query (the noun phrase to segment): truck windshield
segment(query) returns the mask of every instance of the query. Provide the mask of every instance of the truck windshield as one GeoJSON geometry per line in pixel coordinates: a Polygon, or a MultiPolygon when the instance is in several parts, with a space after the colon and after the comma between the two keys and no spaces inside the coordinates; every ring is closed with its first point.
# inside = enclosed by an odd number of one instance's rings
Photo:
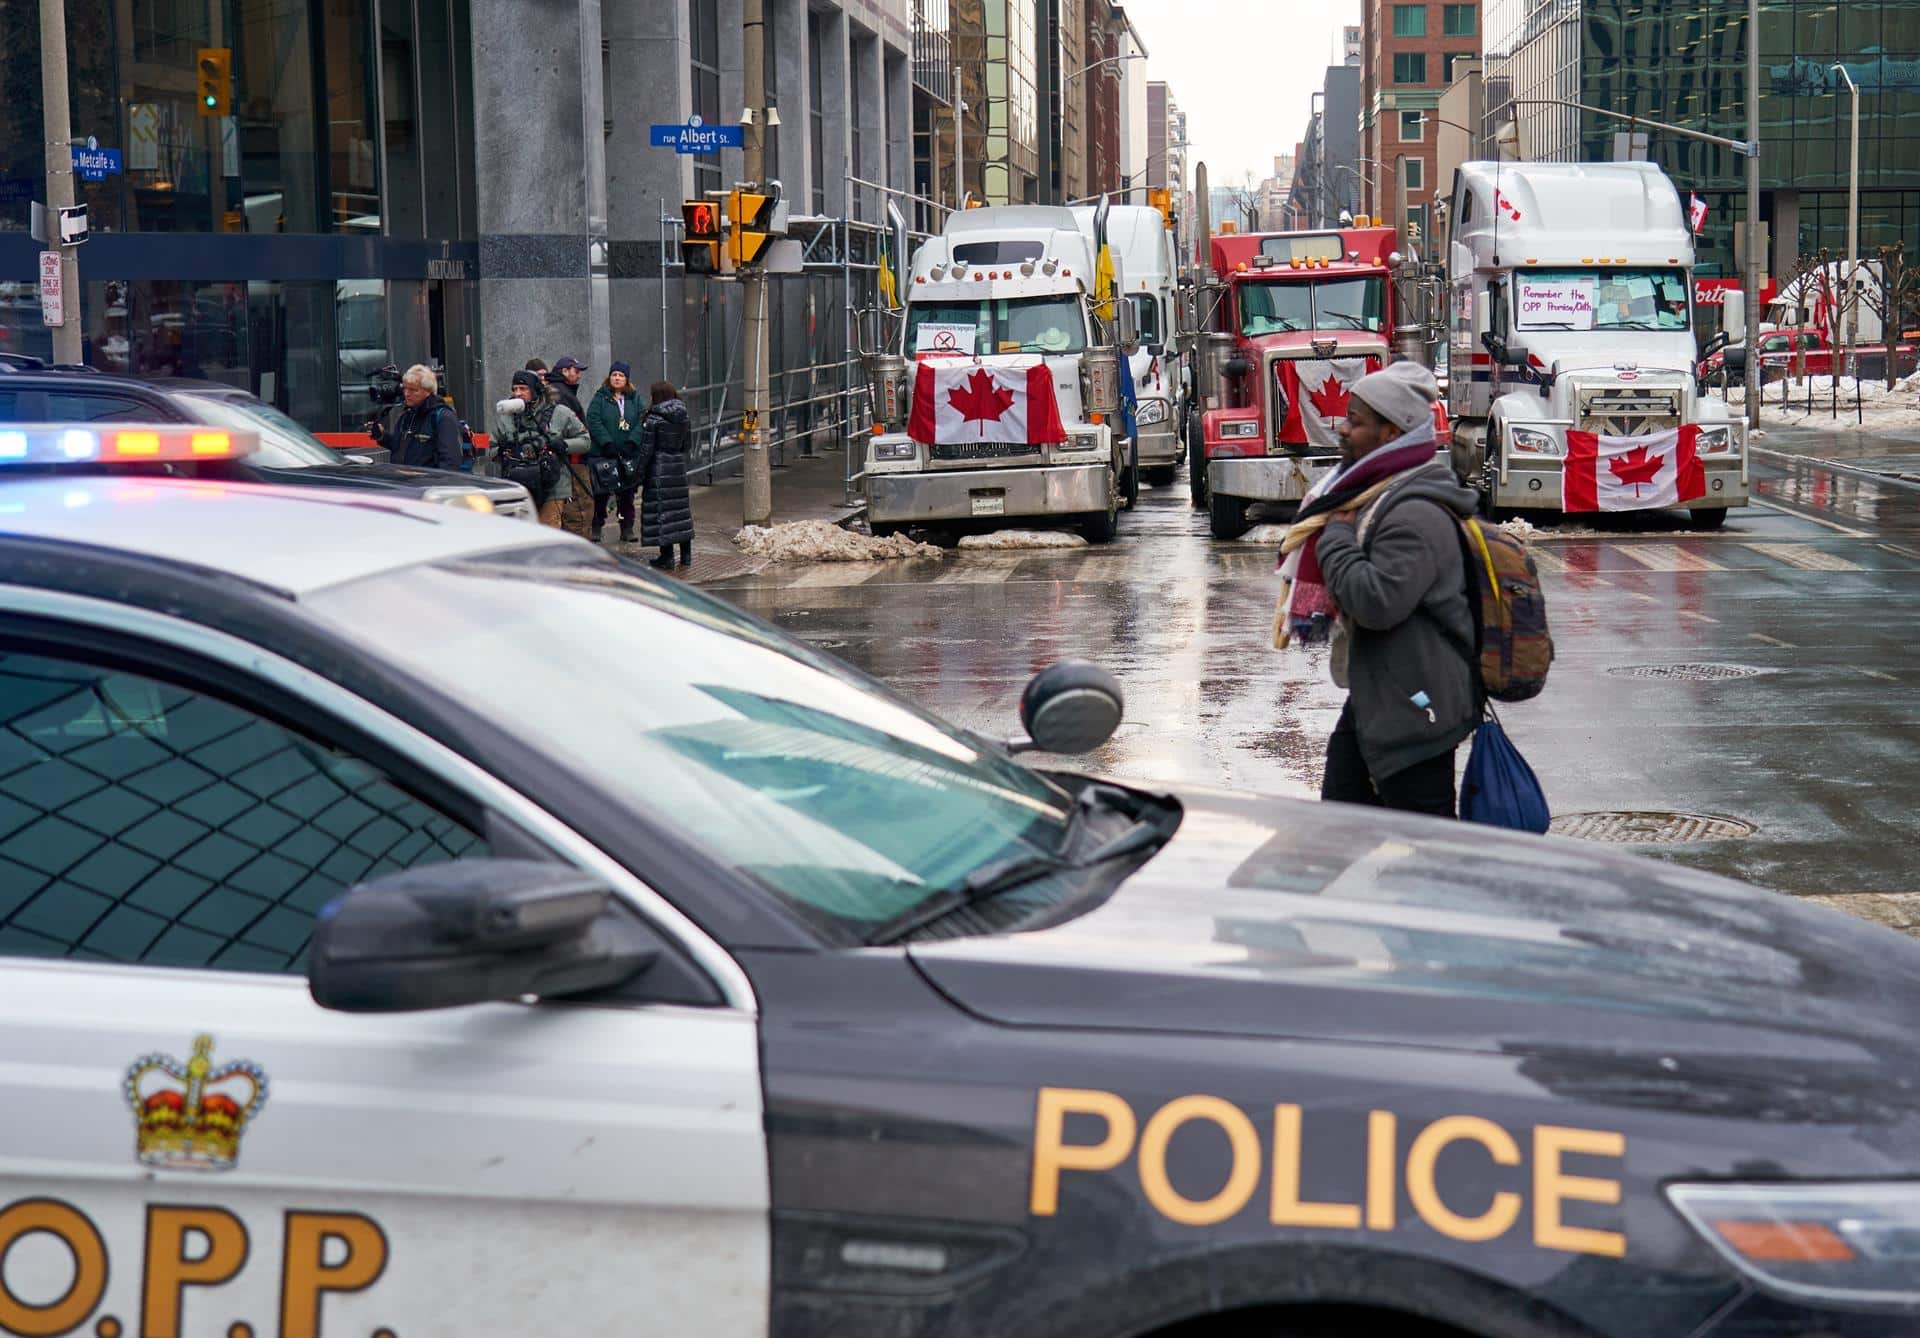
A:
{"type": "Polygon", "coordinates": [[[1358,330],[1378,332],[1384,327],[1385,283],[1380,277],[1351,277],[1310,282],[1290,281],[1257,282],[1239,285],[1241,333],[1249,337],[1305,330],[1358,330]]]}
{"type": "Polygon", "coordinates": [[[1520,330],[1644,331],[1684,331],[1690,328],[1689,294],[1686,272],[1681,269],[1582,269],[1522,270],[1515,285],[1515,327],[1520,330]]]}
{"type": "Polygon", "coordinates": [[[1022,298],[916,302],[909,305],[905,346],[908,354],[939,351],[971,352],[977,355],[1028,353],[1062,354],[1083,352],[1087,346],[1086,322],[1077,295],[1070,294],[1022,298]]]}

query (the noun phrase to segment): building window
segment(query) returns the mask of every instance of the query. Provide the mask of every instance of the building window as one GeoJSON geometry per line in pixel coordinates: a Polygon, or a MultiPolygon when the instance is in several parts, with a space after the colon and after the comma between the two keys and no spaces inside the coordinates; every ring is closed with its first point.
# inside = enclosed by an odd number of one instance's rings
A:
{"type": "MultiPolygon", "coordinates": [[[[720,56],[718,0],[691,0],[691,60],[692,110],[708,125],[721,125],[719,60],[720,56]]],[[[721,156],[717,153],[695,156],[695,195],[722,188],[721,156]]]]}
{"type": "Polygon", "coordinates": [[[1444,81],[1451,84],[1455,77],[1456,66],[1459,62],[1468,61],[1474,61],[1480,59],[1477,52],[1452,52],[1444,54],[1444,81]]]}
{"type": "Polygon", "coordinates": [[[1414,52],[1400,52],[1393,55],[1393,83],[1398,84],[1423,84],[1427,82],[1426,58],[1424,53],[1414,52]]]}
{"type": "Polygon", "coordinates": [[[823,42],[820,18],[810,10],[807,19],[807,51],[809,74],[809,126],[811,181],[811,206],[813,214],[824,215],[826,211],[825,172],[825,131],[823,75],[823,42]]]}
{"type": "Polygon", "coordinates": [[[1477,35],[1477,19],[1476,6],[1471,3],[1448,3],[1443,6],[1443,35],[1450,37],[1468,37],[1477,35]]]}
{"type": "Polygon", "coordinates": [[[1419,158],[1408,158],[1404,160],[1407,190],[1410,194],[1424,189],[1424,160],[1419,158]]]}
{"type": "Polygon", "coordinates": [[[1423,4],[1402,4],[1394,6],[1393,21],[1393,35],[1397,38],[1419,38],[1427,35],[1427,7],[1423,4]]]}
{"type": "Polygon", "coordinates": [[[1399,140],[1403,143],[1418,143],[1424,140],[1424,113],[1420,111],[1403,111],[1399,113],[1400,125],[1399,140]]]}

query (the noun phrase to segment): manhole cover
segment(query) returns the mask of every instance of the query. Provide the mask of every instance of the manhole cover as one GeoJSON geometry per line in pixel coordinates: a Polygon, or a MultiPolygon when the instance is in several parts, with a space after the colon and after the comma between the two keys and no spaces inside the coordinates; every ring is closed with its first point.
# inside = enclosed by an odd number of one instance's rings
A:
{"type": "Polygon", "coordinates": [[[1555,835],[1588,841],[1639,844],[1681,844],[1740,838],[1752,835],[1756,829],[1752,824],[1731,817],[1686,813],[1647,811],[1566,813],[1552,820],[1549,831],[1555,835]]]}
{"type": "Polygon", "coordinates": [[[1715,663],[1680,663],[1624,666],[1610,668],[1609,673],[1617,676],[1682,681],[1720,681],[1758,676],[1769,671],[1750,666],[1715,663]]]}

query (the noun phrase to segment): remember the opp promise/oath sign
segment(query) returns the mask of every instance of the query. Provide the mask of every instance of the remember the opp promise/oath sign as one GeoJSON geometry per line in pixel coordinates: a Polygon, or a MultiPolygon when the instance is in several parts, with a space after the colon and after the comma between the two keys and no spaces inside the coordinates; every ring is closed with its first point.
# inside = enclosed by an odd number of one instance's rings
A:
{"type": "Polygon", "coordinates": [[[1518,312],[1520,327],[1589,330],[1594,326],[1595,281],[1591,277],[1548,280],[1521,279],[1518,312]]]}

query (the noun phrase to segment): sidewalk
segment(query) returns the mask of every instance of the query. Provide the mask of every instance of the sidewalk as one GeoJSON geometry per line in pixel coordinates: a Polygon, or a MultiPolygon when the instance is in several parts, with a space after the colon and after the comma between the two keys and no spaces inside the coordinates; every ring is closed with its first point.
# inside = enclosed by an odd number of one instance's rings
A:
{"type": "MultiPolygon", "coordinates": [[[[738,477],[691,489],[695,527],[694,559],[691,568],[674,568],[675,572],[694,585],[751,574],[767,566],[769,559],[745,556],[735,548],[731,540],[742,526],[743,480],[738,477]]],[[[843,450],[831,450],[812,457],[787,456],[788,464],[771,472],[772,523],[818,519],[840,524],[864,508],[864,501],[848,506],[845,500],[846,455],[843,450]]],[[[656,549],[638,550],[646,558],[657,556],[656,549]]]]}
{"type": "Polygon", "coordinates": [[[1750,445],[1755,457],[1783,460],[1807,459],[1912,484],[1920,484],[1920,431],[1837,430],[1780,424],[1778,415],[1763,414],[1762,429],[1767,434],[1750,445]]]}

